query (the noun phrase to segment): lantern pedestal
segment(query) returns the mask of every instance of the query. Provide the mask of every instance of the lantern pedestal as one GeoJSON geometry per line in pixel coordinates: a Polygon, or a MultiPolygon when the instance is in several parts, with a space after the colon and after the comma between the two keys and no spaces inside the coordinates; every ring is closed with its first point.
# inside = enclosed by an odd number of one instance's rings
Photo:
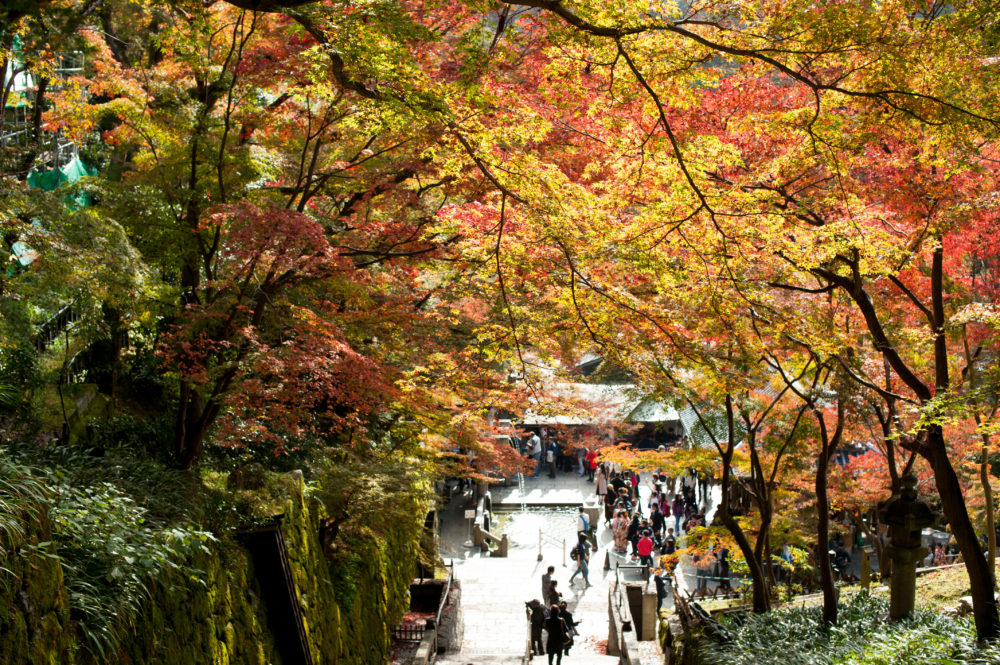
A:
{"type": "Polygon", "coordinates": [[[892,563],[890,583],[890,618],[896,620],[909,616],[915,606],[915,574],[917,562],[927,555],[928,549],[922,546],[921,535],[923,529],[937,524],[939,518],[927,503],[917,498],[915,474],[907,473],[902,477],[902,489],[899,495],[893,496],[880,511],[883,523],[888,524],[889,540],[886,552],[892,563]]]}

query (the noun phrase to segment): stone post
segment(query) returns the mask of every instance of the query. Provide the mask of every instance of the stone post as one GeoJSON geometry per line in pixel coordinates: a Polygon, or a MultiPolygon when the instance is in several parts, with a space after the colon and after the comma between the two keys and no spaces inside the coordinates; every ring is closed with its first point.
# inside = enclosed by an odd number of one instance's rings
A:
{"type": "Polygon", "coordinates": [[[889,539],[886,552],[893,563],[890,582],[890,619],[901,619],[906,617],[913,611],[915,600],[915,573],[917,562],[927,555],[928,549],[922,546],[921,535],[923,529],[935,525],[939,519],[926,502],[917,499],[916,484],[917,480],[915,474],[907,473],[902,477],[902,489],[899,495],[893,496],[880,511],[882,520],[888,527],[889,539]]]}

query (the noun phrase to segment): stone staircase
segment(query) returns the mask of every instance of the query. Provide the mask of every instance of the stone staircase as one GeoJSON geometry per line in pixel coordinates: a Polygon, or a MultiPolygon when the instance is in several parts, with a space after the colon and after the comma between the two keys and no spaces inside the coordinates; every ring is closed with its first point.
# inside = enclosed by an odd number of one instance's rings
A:
{"type": "MultiPolygon", "coordinates": [[[[437,657],[434,665],[522,665],[522,657],[509,655],[464,654],[449,654],[437,657]]],[[[573,652],[568,656],[563,656],[563,665],[618,665],[619,661],[618,657],[583,653],[579,654],[573,652]]],[[[547,665],[549,656],[545,656],[536,656],[530,661],[531,665],[547,665]]]]}

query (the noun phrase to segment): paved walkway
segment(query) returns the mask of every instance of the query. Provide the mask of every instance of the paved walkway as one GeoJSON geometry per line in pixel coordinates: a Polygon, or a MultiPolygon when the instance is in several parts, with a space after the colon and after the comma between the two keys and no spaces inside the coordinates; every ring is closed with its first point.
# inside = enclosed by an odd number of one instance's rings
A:
{"type": "Polygon", "coordinates": [[[504,513],[503,502],[516,488],[491,487],[496,514],[495,531],[509,534],[511,545],[507,559],[482,556],[478,549],[463,547],[469,533],[468,521],[464,519],[465,502],[472,496],[455,497],[441,513],[441,553],[445,560],[455,561],[455,573],[462,583],[462,601],[465,629],[462,652],[438,663],[519,663],[525,651],[528,635],[524,608],[527,601],[541,597],[541,577],[549,565],[557,567],[554,577],[579,625],[580,635],[565,662],[579,665],[614,664],[618,659],[599,655],[608,637],[607,601],[608,581],[614,577],[602,570],[604,551],[592,555],[591,587],[585,587],[579,575],[573,586],[568,583],[575,565],[567,553],[576,541],[576,510],[565,506],[581,504],[591,488],[590,483],[573,474],[560,473],[556,479],[525,479],[526,489],[536,505],[562,505],[558,508],[520,512],[520,498],[513,502],[514,513],[504,513]],[[538,561],[540,529],[542,533],[542,560],[538,561]]]}
{"type": "MultiPolygon", "coordinates": [[[[559,473],[556,478],[525,478],[525,494],[520,494],[516,486],[491,488],[496,516],[494,531],[505,533],[512,539],[508,558],[483,557],[478,549],[463,547],[469,535],[469,525],[463,513],[472,496],[456,497],[441,511],[441,553],[446,561],[455,561],[455,575],[462,581],[465,632],[462,651],[437,660],[443,665],[475,665],[519,663],[524,653],[528,636],[524,608],[527,601],[541,597],[541,576],[549,565],[556,566],[554,577],[576,621],[580,621],[576,643],[565,662],[574,665],[614,665],[618,657],[605,656],[608,636],[608,592],[615,576],[615,562],[629,563],[612,553],[609,558],[611,570],[603,569],[612,538],[611,533],[601,522],[598,526],[598,550],[592,554],[589,577],[592,586],[585,587],[579,575],[572,586],[568,580],[576,566],[567,553],[576,541],[576,509],[568,506],[578,506],[593,494],[593,484],[573,473],[559,473]],[[538,560],[540,530],[542,561],[538,560]],[[521,512],[521,503],[529,504],[528,511],[521,512]]],[[[656,649],[655,642],[648,642],[649,648],[656,649]]],[[[548,662],[536,657],[535,663],[548,662]]]]}
{"type": "MultiPolygon", "coordinates": [[[[524,478],[523,492],[517,483],[490,488],[494,509],[493,533],[507,533],[512,543],[507,558],[484,557],[478,549],[463,547],[470,535],[470,522],[463,517],[472,495],[457,496],[441,510],[441,554],[445,560],[455,562],[455,574],[462,582],[465,631],[462,652],[438,658],[439,665],[513,665],[521,662],[528,637],[524,608],[527,601],[541,597],[541,576],[549,565],[555,566],[554,579],[579,624],[577,641],[566,661],[570,665],[614,665],[618,658],[605,655],[608,636],[608,591],[614,581],[616,564],[633,563],[611,552],[612,535],[601,519],[598,525],[598,549],[590,556],[590,587],[584,587],[579,575],[573,586],[568,583],[576,564],[567,555],[576,540],[576,507],[593,498],[594,485],[575,473],[560,473],[555,477],[524,478]],[[611,569],[603,570],[606,559],[611,569]]],[[[679,587],[686,592],[696,584],[695,568],[683,559],[675,575],[679,587]]],[[[705,507],[709,522],[721,498],[719,486],[712,486],[705,507]]],[[[644,515],[649,492],[647,473],[641,477],[640,492],[644,515]]],[[[655,642],[642,642],[644,656],[661,657],[655,642]]],[[[853,552],[853,566],[860,570],[860,552],[853,552]]],[[[548,659],[535,657],[534,664],[544,664],[548,659]]],[[[672,606],[672,598],[668,597],[666,607],[672,606]]]]}

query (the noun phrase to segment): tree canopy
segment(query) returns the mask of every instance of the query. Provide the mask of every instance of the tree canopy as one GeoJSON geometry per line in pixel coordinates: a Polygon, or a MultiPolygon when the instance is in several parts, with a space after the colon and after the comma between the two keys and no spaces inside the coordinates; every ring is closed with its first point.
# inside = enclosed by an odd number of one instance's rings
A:
{"type": "Polygon", "coordinates": [[[6,239],[30,244],[42,259],[3,278],[3,327],[25,347],[47,317],[72,300],[82,321],[80,347],[125,331],[143,344],[113,345],[114,362],[157,374],[174,421],[172,456],[184,467],[196,466],[207,445],[288,450],[319,441],[350,447],[405,428],[408,452],[475,447],[493,464],[511,470],[524,462],[483,436],[481,417],[491,409],[515,410],[540,375],[591,350],[625,370],[645,392],[728,415],[728,430],[716,440],[722,479],[738,443],[747,441],[760,486],[757,559],[768,546],[769,485],[781,472],[783,444],[818,463],[814,486],[821,524],[829,513],[826,470],[843,436],[872,441],[890,485],[919,457],[934,484],[973,581],[977,629],[984,638],[1000,633],[991,577],[969,510],[970,442],[992,446],[997,420],[997,243],[998,23],[990,2],[743,2],[739,3],[324,1],[159,2],[54,0],[7,5],[4,104],[21,101],[7,72],[30,68],[39,82],[25,98],[22,140],[4,147],[1,216],[6,239]],[[28,188],[26,175],[53,167],[53,143],[69,140],[102,174],[75,185],[94,205],[73,209],[60,195],[28,188]],[[68,72],[53,65],[57,53],[83,53],[86,66],[68,72]]]}

